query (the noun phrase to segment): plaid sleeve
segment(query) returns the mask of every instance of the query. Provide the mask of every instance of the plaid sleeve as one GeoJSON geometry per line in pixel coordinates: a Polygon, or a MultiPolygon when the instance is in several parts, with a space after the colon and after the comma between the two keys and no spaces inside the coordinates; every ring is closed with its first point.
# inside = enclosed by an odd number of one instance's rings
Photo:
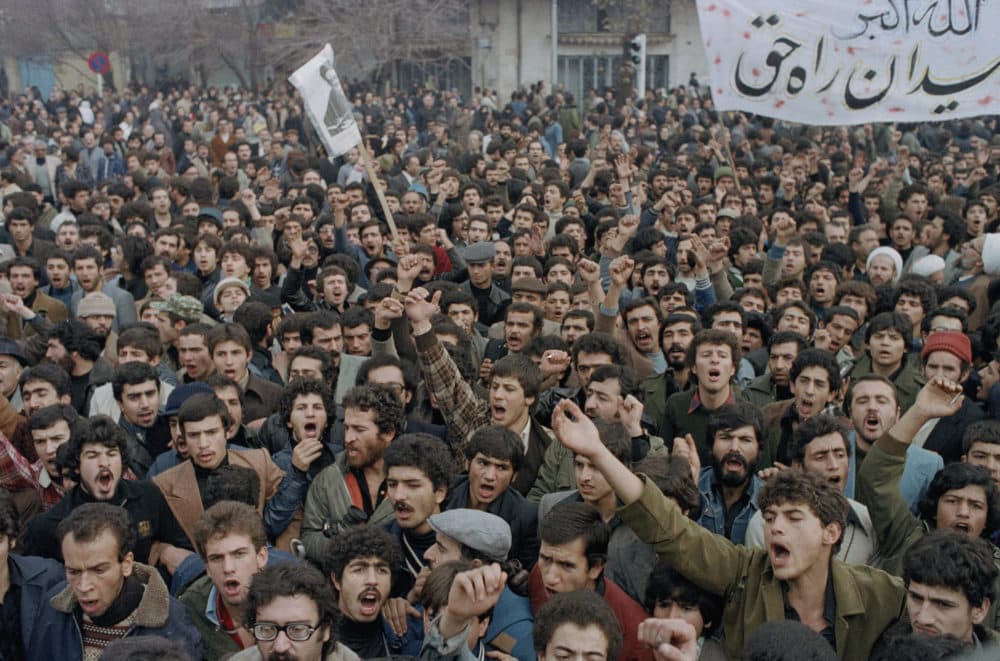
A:
{"type": "Polygon", "coordinates": [[[29,462],[13,446],[4,434],[0,434],[0,485],[12,492],[22,491],[29,489],[41,490],[40,485],[32,470],[29,462]]]}
{"type": "Polygon", "coordinates": [[[473,431],[486,424],[488,412],[487,404],[475,395],[470,384],[462,380],[460,372],[452,359],[432,331],[416,338],[420,365],[428,392],[432,394],[448,425],[450,434],[455,434],[452,438],[452,443],[462,445],[473,431]]]}

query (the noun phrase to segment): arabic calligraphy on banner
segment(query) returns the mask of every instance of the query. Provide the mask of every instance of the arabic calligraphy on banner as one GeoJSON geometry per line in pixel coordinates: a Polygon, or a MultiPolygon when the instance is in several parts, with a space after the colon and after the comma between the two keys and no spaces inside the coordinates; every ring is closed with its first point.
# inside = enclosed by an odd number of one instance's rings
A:
{"type": "Polygon", "coordinates": [[[701,31],[711,72],[713,99],[719,110],[739,110],[807,124],[844,125],[883,121],[932,121],[1000,113],[1000,3],[996,0],[794,0],[697,0],[701,31]]]}

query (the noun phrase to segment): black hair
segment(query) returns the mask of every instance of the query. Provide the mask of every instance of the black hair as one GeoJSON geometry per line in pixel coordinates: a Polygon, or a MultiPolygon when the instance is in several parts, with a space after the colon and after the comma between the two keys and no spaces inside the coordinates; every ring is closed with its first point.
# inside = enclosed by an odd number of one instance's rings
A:
{"type": "Polygon", "coordinates": [[[925,281],[908,278],[899,282],[895,289],[892,299],[893,307],[897,304],[901,296],[907,295],[918,297],[925,314],[937,307],[937,299],[935,291],[932,285],[925,281]]]}
{"type": "Polygon", "coordinates": [[[80,418],[77,423],[71,430],[71,436],[69,442],[65,444],[68,461],[66,466],[69,470],[75,481],[79,481],[79,471],[82,452],[85,445],[98,445],[111,449],[117,449],[121,457],[123,469],[131,463],[131,453],[124,430],[112,419],[105,415],[96,415],[88,418],[80,418]]]}
{"type": "Polygon", "coordinates": [[[847,430],[837,417],[827,414],[819,414],[811,417],[801,422],[794,432],[792,454],[793,461],[801,463],[804,461],[806,447],[816,438],[834,433],[839,434],[844,443],[845,451],[849,451],[849,443],[847,439],[847,430]]]}
{"type": "Polygon", "coordinates": [[[257,508],[261,496],[260,483],[260,478],[255,470],[248,467],[229,464],[223,464],[209,474],[206,480],[203,497],[203,505],[206,509],[217,503],[224,501],[233,501],[245,504],[257,508]]]}
{"type": "Polygon", "coordinates": [[[56,338],[63,346],[68,354],[78,352],[81,358],[88,361],[95,361],[99,358],[104,347],[102,339],[85,323],[77,319],[68,319],[56,324],[51,330],[47,338],[56,338]]]}
{"type": "Polygon", "coordinates": [[[225,404],[215,394],[199,393],[190,397],[183,402],[178,412],[178,427],[183,435],[186,422],[199,422],[213,416],[219,416],[224,429],[228,429],[232,425],[233,421],[225,404]]]}
{"type": "Polygon", "coordinates": [[[721,597],[711,594],[695,585],[663,560],[658,560],[648,577],[644,595],[643,605],[650,616],[658,605],[668,602],[672,602],[688,607],[696,605],[704,622],[704,637],[708,638],[721,624],[723,601],[721,597]]]}
{"type": "Polygon", "coordinates": [[[92,502],[80,505],[72,510],[58,525],[56,531],[57,538],[61,541],[68,535],[72,535],[75,541],[84,542],[92,542],[105,531],[110,532],[115,538],[118,545],[118,560],[122,561],[135,547],[136,535],[129,515],[123,507],[101,502],[92,502]]]}
{"type": "Polygon", "coordinates": [[[320,363],[320,371],[324,381],[331,384],[335,382],[338,373],[331,360],[330,353],[319,347],[309,344],[304,344],[289,354],[288,363],[289,372],[296,358],[303,357],[319,361],[320,363]]]}
{"type": "Polygon", "coordinates": [[[872,336],[876,333],[888,330],[894,330],[900,334],[904,340],[904,345],[907,350],[912,346],[912,324],[909,317],[897,312],[887,312],[877,314],[871,318],[865,333],[865,339],[866,343],[870,342],[872,336]]]}
{"type": "Polygon", "coordinates": [[[357,558],[376,557],[386,562],[394,572],[402,565],[403,557],[397,539],[384,529],[377,527],[367,526],[349,530],[332,538],[328,543],[321,560],[322,568],[325,574],[339,581],[349,563],[357,558]]]}
{"type": "Polygon", "coordinates": [[[29,431],[45,429],[53,426],[59,421],[65,421],[69,426],[71,431],[80,419],[80,417],[75,409],[71,405],[63,404],[54,404],[42,408],[32,414],[28,420],[28,427],[29,431]]]}
{"type": "Polygon", "coordinates": [[[470,461],[479,453],[494,460],[509,461],[515,474],[521,468],[524,458],[523,444],[519,436],[508,428],[492,425],[479,427],[463,447],[464,456],[470,461]]]}
{"type": "Polygon", "coordinates": [[[995,583],[999,572],[993,560],[993,547],[987,540],[952,531],[936,530],[921,537],[910,546],[903,557],[902,576],[908,588],[912,581],[929,586],[956,590],[964,594],[972,607],[981,607],[985,600],[993,601],[996,597],[995,583]]]}
{"type": "Polygon", "coordinates": [[[315,568],[307,563],[297,563],[286,562],[267,566],[255,575],[244,603],[244,620],[251,631],[257,622],[257,612],[279,597],[304,596],[314,603],[319,616],[318,627],[329,629],[330,639],[324,647],[324,655],[337,644],[335,638],[339,627],[340,615],[337,605],[337,599],[329,580],[315,568]]]}
{"type": "Polygon", "coordinates": [[[157,388],[160,386],[156,369],[147,363],[137,362],[129,362],[127,363],[121,363],[115,370],[112,382],[113,393],[116,400],[120,402],[122,398],[125,385],[132,386],[138,385],[151,380],[157,388]]]}
{"type": "Polygon", "coordinates": [[[541,372],[531,359],[522,354],[509,354],[496,361],[491,378],[513,378],[517,380],[522,388],[525,398],[538,396],[542,380],[541,372]]]}
{"type": "Polygon", "coordinates": [[[987,538],[1000,524],[1000,512],[997,501],[997,488],[989,472],[985,467],[972,465],[965,463],[952,463],[945,466],[935,474],[924,496],[920,501],[918,507],[920,514],[923,519],[936,525],[938,502],[948,492],[965,488],[969,486],[980,486],[984,491],[987,508],[986,524],[980,536],[987,538]]]}
{"type": "Polygon", "coordinates": [[[964,432],[962,441],[963,453],[967,455],[974,443],[983,443],[1000,445],[1000,421],[993,419],[985,419],[973,423],[968,426],[964,432]]]}
{"type": "Polygon", "coordinates": [[[838,657],[833,647],[819,634],[798,621],[781,620],[762,623],[749,635],[740,657],[741,661],[837,661],[838,657]]]}
{"type": "Polygon", "coordinates": [[[621,344],[612,336],[601,332],[591,332],[577,339],[574,343],[572,349],[572,361],[575,367],[580,353],[599,354],[606,354],[610,356],[613,364],[624,364],[624,357],[621,344]]]}
{"type": "Polygon", "coordinates": [[[4,488],[0,487],[0,535],[6,536],[10,539],[14,539],[18,536],[20,529],[20,518],[17,505],[11,493],[4,488]]]}
{"type": "Polygon", "coordinates": [[[725,312],[734,312],[739,314],[741,325],[741,330],[745,330],[747,325],[746,312],[738,302],[734,300],[728,300],[715,303],[708,308],[703,315],[703,324],[705,328],[711,328],[715,318],[719,314],[725,312]]]}
{"type": "Polygon", "coordinates": [[[564,624],[571,624],[581,628],[596,626],[602,633],[607,641],[607,659],[617,659],[621,652],[623,644],[622,630],[616,615],[600,595],[592,591],[578,591],[569,593],[556,594],[543,605],[535,615],[532,639],[536,653],[540,656],[544,653],[555,632],[564,624]]]}
{"type": "Polygon", "coordinates": [[[609,380],[617,380],[620,388],[620,396],[623,398],[632,395],[639,399],[641,391],[641,382],[634,370],[627,365],[609,364],[599,366],[591,372],[589,383],[600,383],[609,380]]]}
{"type": "Polygon", "coordinates": [[[270,307],[264,303],[248,300],[241,304],[233,314],[233,322],[243,327],[247,332],[253,346],[258,346],[267,336],[273,320],[273,315],[270,307]]]}
{"type": "Polygon", "coordinates": [[[838,391],[843,384],[839,367],[834,356],[831,352],[821,349],[810,348],[800,352],[793,362],[790,371],[790,379],[793,384],[803,370],[810,367],[819,367],[825,370],[828,375],[830,393],[838,391]]]}
{"type": "Polygon", "coordinates": [[[753,427],[759,450],[763,450],[764,428],[763,419],[759,410],[748,402],[738,402],[731,404],[727,404],[713,411],[709,414],[705,438],[710,448],[713,444],[716,434],[721,431],[732,430],[747,426],[753,427]]]}
{"type": "MultiPolygon", "coordinates": [[[[282,391],[278,409],[283,427],[288,428],[296,399],[302,396],[315,395],[320,397],[327,415],[327,428],[320,430],[321,436],[325,436],[327,430],[334,422],[336,415],[336,409],[333,394],[328,384],[317,379],[307,378],[297,378],[288,383],[282,391]]],[[[295,440],[289,431],[289,440],[294,446],[295,440]]]]}
{"type": "Polygon", "coordinates": [[[387,476],[391,467],[413,467],[419,469],[431,481],[433,489],[448,488],[452,480],[454,464],[449,449],[439,438],[427,433],[407,433],[399,436],[386,448],[383,455],[384,469],[387,476]]]}
{"type": "Polygon", "coordinates": [[[564,501],[551,509],[539,523],[539,535],[542,543],[556,545],[565,545],[582,538],[585,543],[585,554],[587,558],[588,568],[605,565],[607,558],[608,546],[610,539],[610,528],[603,519],[599,511],[590,504],[574,501],[564,501]]]}
{"type": "Polygon", "coordinates": [[[968,330],[968,315],[961,309],[954,307],[939,307],[927,312],[921,321],[921,331],[926,334],[930,334],[932,320],[936,317],[946,317],[955,319],[960,321],[961,325],[961,331],[965,334],[968,330]]]}
{"type": "Polygon", "coordinates": [[[403,431],[405,424],[405,414],[402,402],[388,387],[378,384],[366,384],[360,386],[356,386],[346,393],[342,402],[342,406],[345,411],[352,408],[365,412],[372,412],[375,423],[380,433],[392,433],[394,437],[403,431]]]}

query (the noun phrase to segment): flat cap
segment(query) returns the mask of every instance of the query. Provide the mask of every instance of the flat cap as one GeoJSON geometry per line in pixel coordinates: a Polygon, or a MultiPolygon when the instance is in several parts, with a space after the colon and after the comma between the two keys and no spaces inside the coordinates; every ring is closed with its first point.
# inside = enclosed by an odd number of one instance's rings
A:
{"type": "Polygon", "coordinates": [[[495,247],[493,242],[489,241],[480,241],[467,246],[462,249],[462,256],[468,264],[492,262],[495,252],[495,247]]]}
{"type": "Polygon", "coordinates": [[[511,286],[512,292],[520,291],[540,294],[544,296],[547,294],[547,286],[543,281],[537,278],[520,278],[514,281],[513,281],[511,286]]]}
{"type": "Polygon", "coordinates": [[[83,319],[92,316],[116,316],[116,307],[114,301],[107,295],[100,292],[93,292],[83,297],[78,304],[77,313],[78,318],[83,319]]]}
{"type": "Polygon", "coordinates": [[[496,561],[501,561],[506,559],[512,543],[510,527],[506,521],[498,516],[478,510],[459,508],[445,511],[427,518],[432,529],[496,561]]]}
{"type": "Polygon", "coordinates": [[[187,321],[193,322],[198,321],[203,311],[203,305],[201,301],[194,297],[173,293],[166,301],[158,301],[151,303],[151,307],[158,311],[163,311],[171,313],[187,321]]]}
{"type": "Polygon", "coordinates": [[[0,355],[8,355],[13,357],[24,367],[28,365],[27,359],[20,345],[16,341],[6,337],[0,337],[0,355]]]}
{"type": "Polygon", "coordinates": [[[178,414],[182,404],[191,396],[202,393],[212,394],[214,392],[210,386],[202,382],[195,382],[182,384],[173,389],[167,399],[163,412],[163,414],[169,417],[174,416],[178,414]]]}

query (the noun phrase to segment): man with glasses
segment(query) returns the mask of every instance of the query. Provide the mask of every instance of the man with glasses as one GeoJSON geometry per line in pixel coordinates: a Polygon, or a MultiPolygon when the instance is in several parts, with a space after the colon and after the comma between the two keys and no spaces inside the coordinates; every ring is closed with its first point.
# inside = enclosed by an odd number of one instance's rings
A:
{"type": "Polygon", "coordinates": [[[330,584],[318,570],[305,563],[267,566],[255,576],[246,599],[247,624],[257,644],[231,657],[232,661],[259,661],[263,659],[296,659],[300,661],[356,661],[359,657],[335,639],[335,627],[338,617],[337,602],[330,584]]]}

